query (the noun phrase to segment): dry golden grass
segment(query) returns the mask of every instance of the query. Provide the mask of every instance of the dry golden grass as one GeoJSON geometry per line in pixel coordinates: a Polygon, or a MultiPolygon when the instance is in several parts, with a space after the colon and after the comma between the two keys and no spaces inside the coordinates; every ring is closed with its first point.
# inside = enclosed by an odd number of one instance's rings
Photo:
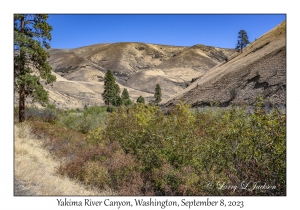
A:
{"type": "Polygon", "coordinates": [[[23,190],[28,191],[35,195],[78,195],[76,196],[85,195],[102,195],[106,196],[115,194],[113,192],[105,191],[100,192],[94,189],[89,189],[81,184],[75,181],[69,179],[65,177],[59,176],[56,172],[57,167],[59,166],[59,162],[53,158],[49,152],[43,148],[42,143],[43,140],[34,138],[31,134],[30,125],[27,123],[15,124],[14,157],[15,164],[14,168],[15,174],[15,179],[25,182],[25,186],[23,190]]]}
{"type": "Polygon", "coordinates": [[[104,75],[107,70],[111,70],[120,86],[120,88],[127,88],[131,99],[135,102],[140,95],[145,98],[146,103],[153,99],[155,86],[159,83],[162,88],[162,99],[167,100],[173,95],[185,88],[186,83],[190,82],[193,78],[198,77],[220,62],[221,61],[214,57],[219,56],[232,55],[232,50],[228,49],[210,47],[201,45],[189,47],[171,46],[156,44],[149,44],[134,42],[129,42],[125,43],[103,44],[87,46],[69,50],[55,49],[49,50],[50,54],[49,63],[53,69],[53,74],[57,76],[57,81],[52,86],[44,85],[49,93],[50,102],[62,109],[70,109],[83,108],[85,105],[90,106],[103,105],[102,95],[104,84],[104,75]]]}
{"type": "Polygon", "coordinates": [[[215,66],[186,88],[170,97],[169,101],[162,101],[166,106],[183,101],[194,106],[200,106],[209,104],[211,102],[217,101],[224,106],[241,101],[254,105],[255,99],[258,95],[262,95],[264,99],[268,100],[271,104],[275,105],[285,106],[286,102],[286,46],[286,21],[283,22],[259,38],[243,49],[243,53],[236,53],[228,57],[228,61],[215,66]],[[254,78],[259,78],[254,82],[254,78]]]}

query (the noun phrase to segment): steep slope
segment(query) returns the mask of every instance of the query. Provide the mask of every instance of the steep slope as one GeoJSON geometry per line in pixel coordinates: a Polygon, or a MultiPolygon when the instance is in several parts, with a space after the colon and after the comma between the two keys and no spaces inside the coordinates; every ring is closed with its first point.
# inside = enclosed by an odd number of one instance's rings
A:
{"type": "Polygon", "coordinates": [[[212,102],[219,102],[221,106],[226,106],[234,104],[253,104],[257,95],[262,95],[271,105],[282,106],[286,106],[286,20],[272,30],[265,34],[245,48],[242,53],[236,53],[228,57],[228,62],[224,62],[214,67],[194,82],[187,88],[175,95],[165,103],[166,107],[176,103],[180,100],[195,106],[203,106],[208,105],[212,102]]]}

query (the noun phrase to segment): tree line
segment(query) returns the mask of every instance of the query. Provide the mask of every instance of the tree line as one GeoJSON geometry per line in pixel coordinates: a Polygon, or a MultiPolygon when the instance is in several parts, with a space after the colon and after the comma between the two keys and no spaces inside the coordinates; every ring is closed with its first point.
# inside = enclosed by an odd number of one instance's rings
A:
{"type": "MultiPolygon", "coordinates": [[[[105,75],[104,80],[104,91],[102,94],[103,99],[105,104],[109,106],[119,106],[124,105],[126,106],[131,105],[134,103],[130,98],[128,90],[124,88],[120,96],[120,88],[118,84],[117,84],[112,72],[108,70],[105,75]]],[[[161,102],[162,98],[161,88],[159,84],[156,84],[154,96],[154,103],[157,105],[161,102]]],[[[140,96],[139,96],[136,101],[136,103],[144,103],[145,105],[145,101],[144,97],[140,96]]]]}

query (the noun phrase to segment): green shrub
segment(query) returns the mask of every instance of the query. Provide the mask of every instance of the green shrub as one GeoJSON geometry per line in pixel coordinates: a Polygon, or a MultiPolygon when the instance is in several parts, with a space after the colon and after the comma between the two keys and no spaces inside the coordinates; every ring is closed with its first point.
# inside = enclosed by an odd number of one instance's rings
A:
{"type": "Polygon", "coordinates": [[[104,106],[95,106],[93,107],[87,107],[82,111],[71,111],[65,112],[59,115],[58,118],[57,123],[73,130],[77,130],[80,131],[85,134],[99,127],[103,127],[105,123],[105,121],[107,117],[106,107],[104,106]]]}
{"type": "Polygon", "coordinates": [[[237,107],[229,108],[221,108],[211,107],[204,109],[191,111],[188,105],[181,103],[169,111],[168,115],[164,115],[158,106],[152,106],[139,103],[131,107],[122,106],[110,114],[106,113],[106,107],[88,107],[83,111],[74,113],[64,112],[59,113],[57,123],[47,125],[45,123],[33,125],[52,135],[51,147],[57,153],[66,157],[60,167],[59,172],[84,183],[102,188],[109,187],[123,195],[203,195],[207,196],[232,195],[286,195],[286,115],[274,108],[270,113],[265,113],[262,99],[258,98],[253,114],[248,113],[245,109],[237,107]],[[262,185],[266,184],[277,188],[270,189],[242,190],[220,189],[221,182],[233,186],[239,186],[244,182],[257,182],[262,185]]]}
{"type": "Polygon", "coordinates": [[[139,96],[136,101],[137,103],[141,103],[145,104],[145,99],[141,96],[139,96]]]}
{"type": "Polygon", "coordinates": [[[101,139],[108,142],[118,141],[125,152],[136,157],[140,164],[139,172],[151,182],[154,193],[165,195],[277,195],[285,193],[285,173],[286,149],[285,118],[279,111],[275,110],[269,114],[265,114],[258,102],[255,114],[249,114],[243,109],[238,108],[206,110],[199,112],[191,112],[188,105],[180,103],[166,116],[155,106],[146,106],[140,103],[133,108],[123,108],[109,116],[107,128],[103,130],[101,139]],[[238,185],[246,180],[257,181],[276,186],[276,190],[261,190],[253,191],[241,190],[234,191],[218,189],[217,183],[225,182],[229,185],[238,185]],[[188,170],[193,177],[180,175],[188,170]],[[206,187],[208,183],[212,183],[211,188],[206,187]],[[166,166],[170,171],[164,171],[166,166]]]}
{"type": "Polygon", "coordinates": [[[57,123],[68,128],[69,128],[73,130],[79,130],[80,125],[82,116],[78,115],[80,114],[74,113],[69,113],[71,114],[67,114],[59,116],[57,123]]]}
{"type": "Polygon", "coordinates": [[[124,99],[123,102],[124,105],[127,106],[133,105],[134,103],[132,100],[128,99],[124,99]]]}
{"type": "Polygon", "coordinates": [[[110,113],[114,112],[118,110],[118,108],[114,106],[107,106],[107,107],[106,111],[110,113]]]}
{"type": "Polygon", "coordinates": [[[40,108],[34,107],[26,107],[25,112],[25,119],[29,120],[34,119],[40,119],[46,122],[52,123],[56,123],[55,122],[57,118],[57,113],[56,109],[50,108],[49,107],[38,109],[40,108]]]}
{"type": "Polygon", "coordinates": [[[97,117],[96,119],[93,115],[89,114],[88,115],[84,115],[80,120],[80,123],[79,128],[82,133],[87,133],[92,130],[96,129],[99,125],[98,121],[97,123],[97,117]]]}

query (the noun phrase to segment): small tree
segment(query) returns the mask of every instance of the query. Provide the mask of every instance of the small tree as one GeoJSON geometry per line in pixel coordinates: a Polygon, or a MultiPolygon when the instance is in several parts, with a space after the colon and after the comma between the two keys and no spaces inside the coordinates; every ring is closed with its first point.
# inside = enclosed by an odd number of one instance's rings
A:
{"type": "Polygon", "coordinates": [[[111,71],[109,70],[108,70],[105,75],[104,82],[104,91],[102,95],[105,103],[107,105],[113,105],[117,106],[120,102],[120,98],[119,100],[120,94],[120,90],[119,86],[115,81],[115,79],[111,71]]]}
{"type": "Polygon", "coordinates": [[[157,104],[160,102],[161,102],[162,98],[161,100],[162,95],[160,86],[158,83],[155,88],[155,92],[154,97],[156,105],[157,104]]]}
{"type": "Polygon", "coordinates": [[[120,88],[118,84],[116,82],[114,85],[114,89],[115,97],[120,96],[120,88]]]}
{"type": "Polygon", "coordinates": [[[112,105],[117,106],[121,106],[123,103],[123,101],[120,95],[120,88],[118,84],[116,82],[114,85],[114,97],[112,105]]]}
{"type": "Polygon", "coordinates": [[[122,94],[122,96],[121,96],[123,104],[126,106],[132,105],[134,102],[132,101],[131,100],[128,92],[126,88],[124,88],[122,94]]]}
{"type": "Polygon", "coordinates": [[[126,88],[124,88],[122,92],[122,98],[123,100],[130,99],[129,94],[126,88]]]}
{"type": "Polygon", "coordinates": [[[138,103],[142,103],[145,104],[145,101],[143,97],[141,96],[138,97],[136,102],[138,103]]]}
{"type": "Polygon", "coordinates": [[[114,101],[113,104],[115,106],[119,106],[123,105],[124,102],[120,96],[118,95],[114,101]]]}
{"type": "Polygon", "coordinates": [[[40,81],[42,78],[46,84],[51,84],[56,80],[55,76],[51,74],[51,67],[47,61],[49,54],[45,49],[50,49],[49,41],[51,40],[51,33],[52,27],[47,23],[48,15],[44,14],[15,14],[14,17],[14,83],[15,91],[18,91],[19,95],[19,122],[25,121],[25,103],[26,97],[32,97],[33,102],[38,102],[45,106],[49,99],[48,97],[48,93],[43,87],[40,81]]]}
{"type": "Polygon", "coordinates": [[[248,45],[250,43],[248,39],[248,36],[245,30],[240,30],[240,32],[238,34],[238,42],[236,46],[236,49],[240,51],[242,54],[242,49],[248,45]]]}

